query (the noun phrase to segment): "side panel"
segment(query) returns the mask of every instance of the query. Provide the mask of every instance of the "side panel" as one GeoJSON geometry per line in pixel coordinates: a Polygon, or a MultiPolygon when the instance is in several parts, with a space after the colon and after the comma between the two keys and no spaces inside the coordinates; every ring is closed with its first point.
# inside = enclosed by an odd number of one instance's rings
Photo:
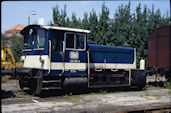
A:
{"type": "Polygon", "coordinates": [[[148,45],[148,59],[149,67],[155,67],[166,68],[170,67],[171,61],[171,44],[169,43],[171,43],[170,39],[171,41],[170,32],[170,27],[168,26],[164,26],[162,27],[161,27],[157,29],[150,34],[148,42],[149,42],[148,45]]]}
{"type": "Polygon", "coordinates": [[[170,54],[169,49],[169,37],[167,36],[161,36],[160,38],[159,36],[158,42],[159,40],[158,47],[158,54],[157,52],[158,64],[156,64],[160,67],[168,67],[170,63],[169,62],[169,58],[170,60],[169,55],[170,57],[169,52],[170,54]]]}
{"type": "Polygon", "coordinates": [[[152,33],[149,38],[148,41],[148,62],[150,67],[156,67],[156,61],[157,57],[156,54],[157,40],[156,42],[157,39],[153,37],[157,37],[156,33],[152,33]]]}
{"type": "Polygon", "coordinates": [[[89,45],[90,53],[90,67],[96,69],[136,69],[136,50],[134,48],[120,47],[105,46],[95,45],[89,45]]]}

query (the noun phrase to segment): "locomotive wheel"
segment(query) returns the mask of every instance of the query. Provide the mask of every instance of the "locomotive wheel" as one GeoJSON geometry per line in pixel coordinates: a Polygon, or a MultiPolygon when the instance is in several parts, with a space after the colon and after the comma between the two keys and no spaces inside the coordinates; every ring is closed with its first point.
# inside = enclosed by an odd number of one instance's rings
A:
{"type": "Polygon", "coordinates": [[[19,85],[20,89],[24,90],[23,89],[23,81],[21,80],[19,80],[19,85]]]}
{"type": "Polygon", "coordinates": [[[39,77],[37,78],[35,78],[35,83],[34,94],[36,95],[40,95],[42,90],[42,71],[39,70],[36,75],[37,76],[39,77]]]}
{"type": "Polygon", "coordinates": [[[137,86],[137,90],[140,90],[138,91],[142,90],[144,90],[142,89],[146,86],[144,85],[139,85],[141,86],[137,86]]]}
{"type": "Polygon", "coordinates": [[[40,95],[42,87],[42,79],[41,78],[37,78],[36,81],[36,86],[34,94],[36,95],[40,95]]]}
{"type": "Polygon", "coordinates": [[[168,71],[165,76],[166,80],[169,82],[171,82],[171,71],[168,71]]]}

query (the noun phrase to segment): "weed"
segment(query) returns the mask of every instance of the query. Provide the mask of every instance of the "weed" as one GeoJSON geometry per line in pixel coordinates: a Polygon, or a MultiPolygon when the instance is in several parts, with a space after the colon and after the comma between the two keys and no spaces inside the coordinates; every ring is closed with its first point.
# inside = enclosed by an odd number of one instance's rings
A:
{"type": "Polygon", "coordinates": [[[170,91],[169,89],[168,94],[171,95],[171,90],[170,91]]]}
{"type": "Polygon", "coordinates": [[[15,93],[16,96],[23,95],[27,95],[27,93],[22,90],[15,93]]]}
{"type": "Polygon", "coordinates": [[[144,90],[145,96],[149,96],[150,95],[147,89],[144,90]]]}
{"type": "Polygon", "coordinates": [[[1,82],[7,82],[9,80],[9,76],[8,75],[4,75],[3,77],[2,75],[1,82]]]}
{"type": "Polygon", "coordinates": [[[80,103],[80,102],[82,99],[83,98],[79,96],[67,95],[66,98],[67,101],[77,104],[80,103]]]}
{"type": "Polygon", "coordinates": [[[106,90],[100,90],[100,93],[103,94],[107,94],[109,92],[106,90]]]}
{"type": "Polygon", "coordinates": [[[165,88],[171,89],[171,82],[165,82],[164,85],[165,88]]]}
{"type": "Polygon", "coordinates": [[[18,88],[17,87],[16,83],[15,85],[13,85],[14,88],[18,88]]]}
{"type": "Polygon", "coordinates": [[[97,93],[92,92],[89,94],[94,95],[97,93]]]}

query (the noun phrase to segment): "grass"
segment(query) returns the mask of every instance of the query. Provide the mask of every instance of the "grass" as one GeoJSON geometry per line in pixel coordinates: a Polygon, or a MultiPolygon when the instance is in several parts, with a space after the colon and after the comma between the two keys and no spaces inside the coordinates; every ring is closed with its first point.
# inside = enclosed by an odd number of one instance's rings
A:
{"type": "Polygon", "coordinates": [[[171,81],[169,82],[165,82],[164,85],[165,88],[171,89],[171,81]]]}
{"type": "Polygon", "coordinates": [[[65,95],[65,99],[70,102],[75,103],[75,104],[80,103],[80,102],[82,99],[82,97],[81,96],[77,96],[73,95],[70,93],[70,95],[65,94],[67,95],[65,95]]]}
{"type": "Polygon", "coordinates": [[[149,92],[148,92],[147,88],[148,87],[144,88],[144,93],[145,95],[143,96],[150,96],[149,92]]]}
{"type": "Polygon", "coordinates": [[[14,86],[13,84],[13,88],[17,88],[17,87],[16,83],[14,86]]]}
{"type": "Polygon", "coordinates": [[[103,94],[107,94],[109,92],[106,90],[100,90],[100,93],[103,94]]]}
{"type": "Polygon", "coordinates": [[[94,92],[89,93],[92,95],[93,95],[97,94],[94,92]]]}
{"type": "Polygon", "coordinates": [[[17,96],[26,95],[28,94],[24,91],[23,90],[15,92],[16,97],[17,96]]]}
{"type": "Polygon", "coordinates": [[[168,94],[171,95],[171,90],[170,91],[169,89],[168,94]]]}
{"type": "Polygon", "coordinates": [[[9,76],[8,75],[4,75],[3,77],[2,75],[1,82],[5,83],[5,82],[9,81],[9,76]]]}

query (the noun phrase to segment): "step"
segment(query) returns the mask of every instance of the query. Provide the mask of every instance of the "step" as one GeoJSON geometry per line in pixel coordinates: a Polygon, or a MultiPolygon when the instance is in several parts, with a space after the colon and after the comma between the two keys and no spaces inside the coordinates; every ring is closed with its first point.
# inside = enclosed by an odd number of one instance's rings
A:
{"type": "Polygon", "coordinates": [[[131,86],[129,84],[125,84],[115,85],[94,85],[90,84],[89,88],[102,88],[109,87],[107,88],[112,87],[125,86],[131,86]]]}
{"type": "Polygon", "coordinates": [[[61,89],[61,87],[43,87],[42,90],[49,90],[52,89],[50,90],[55,89],[61,89]]]}
{"type": "Polygon", "coordinates": [[[46,83],[56,83],[54,82],[59,83],[62,81],[60,80],[44,80],[41,82],[46,83]]]}
{"type": "Polygon", "coordinates": [[[116,77],[117,78],[128,77],[128,75],[120,74],[112,74],[110,75],[106,75],[108,76],[102,75],[90,75],[90,79],[93,79],[93,77],[116,77]]]}

